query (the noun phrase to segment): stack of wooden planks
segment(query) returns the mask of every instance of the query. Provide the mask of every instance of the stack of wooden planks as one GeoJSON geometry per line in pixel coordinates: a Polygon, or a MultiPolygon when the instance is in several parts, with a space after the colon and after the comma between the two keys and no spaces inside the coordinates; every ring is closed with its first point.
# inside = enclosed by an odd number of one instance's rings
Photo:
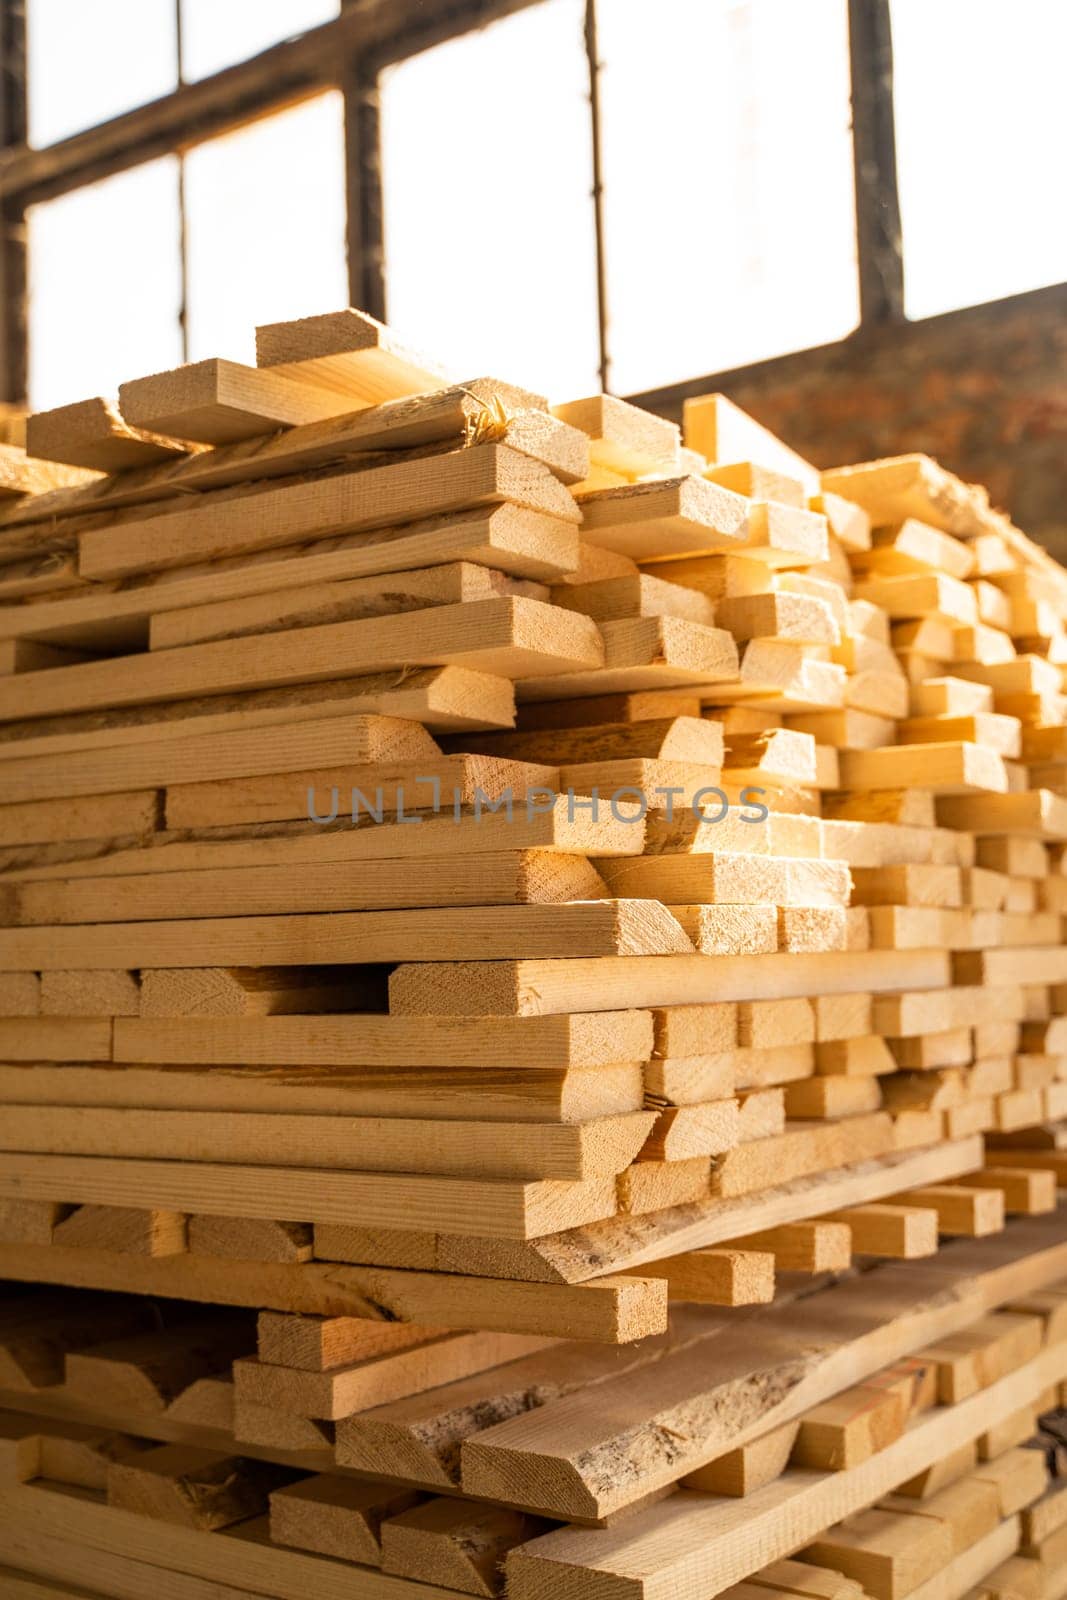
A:
{"type": "Polygon", "coordinates": [[[351,311],[258,329],[256,368],[205,361],[30,420],[0,492],[0,1234],[1,1555],[16,1594],[144,1594],[158,1569],[178,1597],[471,1593],[713,1596],[736,1584],[813,1597],[1067,1593],[1048,1477],[1035,1431],[1067,1380],[1067,1242],[1055,1192],[1067,1183],[1067,575],[974,490],[920,456],[819,473],[720,395],[687,402],[684,429],[603,394],[558,405],[493,378],[453,384],[371,318],[351,311]]]}

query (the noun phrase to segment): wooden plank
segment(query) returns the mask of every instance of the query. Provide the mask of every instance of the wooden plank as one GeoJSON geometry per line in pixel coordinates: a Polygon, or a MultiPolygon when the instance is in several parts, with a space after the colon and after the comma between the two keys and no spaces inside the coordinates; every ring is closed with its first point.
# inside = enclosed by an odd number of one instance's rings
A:
{"type": "Polygon", "coordinates": [[[174,438],[216,445],[231,443],[285,427],[319,421],[348,408],[338,395],[305,383],[293,383],[277,373],[264,372],[227,359],[211,358],[120,384],[119,405],[124,419],[138,427],[174,438]]]}
{"type": "Polygon", "coordinates": [[[817,494],[821,487],[818,470],[723,394],[709,394],[685,400],[683,414],[684,441],[687,446],[700,452],[712,464],[751,461],[802,482],[808,494],[817,494]]]}
{"type": "Polygon", "coordinates": [[[114,403],[102,398],[92,398],[30,415],[26,428],[29,453],[39,459],[65,462],[108,474],[174,460],[187,454],[185,445],[172,438],[131,426],[122,416],[114,403]]]}
{"type": "Polygon", "coordinates": [[[257,1317],[257,1353],[261,1361],[280,1366],[295,1367],[303,1371],[321,1372],[382,1353],[409,1347],[435,1335],[440,1329],[404,1325],[390,1326],[363,1319],[344,1317],[323,1318],[264,1310],[257,1317]]]}
{"type": "Polygon", "coordinates": [[[232,1364],[237,1404],[248,1403],[316,1419],[334,1420],[444,1384],[455,1382],[482,1371],[552,1346],[552,1342],[515,1334],[483,1333],[442,1334],[401,1350],[386,1351],[320,1372],[273,1365],[247,1355],[247,1347],[232,1364]]]}
{"type": "Polygon", "coordinates": [[[440,906],[542,904],[601,899],[608,894],[604,881],[584,857],[537,851],[511,851],[463,856],[426,857],[417,861],[364,861],[350,868],[339,862],[270,865],[56,879],[9,886],[0,899],[0,920],[7,926],[114,923],[136,916],[143,920],[169,919],[177,905],[188,918],[440,906]]]}
{"type": "Polygon", "coordinates": [[[360,763],[404,761],[438,754],[436,743],[423,727],[400,718],[341,714],[258,727],[237,726],[229,730],[153,740],[150,726],[144,743],[131,743],[70,751],[60,763],[55,752],[19,756],[20,740],[4,747],[8,759],[0,758],[0,780],[5,798],[14,804],[81,794],[119,793],[200,781],[222,782],[234,778],[297,772],[340,764],[350,750],[349,760],[360,763]]]}
{"type": "Polygon", "coordinates": [[[652,1275],[665,1277],[671,1299],[707,1305],[730,1306],[765,1304],[773,1300],[775,1283],[775,1256],[766,1250],[726,1248],[698,1250],[662,1259],[646,1267],[626,1270],[637,1275],[652,1275]]]}
{"type": "Polygon", "coordinates": [[[385,822],[371,826],[340,828],[316,826],[274,836],[253,833],[247,837],[186,840],[171,838],[151,848],[116,849],[103,856],[87,856],[11,869],[5,876],[6,883],[171,874],[259,867],[314,866],[329,862],[344,864],[444,859],[450,852],[496,856],[508,850],[563,857],[640,855],[645,830],[636,805],[629,814],[623,801],[616,804],[617,815],[601,807],[595,817],[559,796],[543,810],[529,806],[508,818],[507,813],[425,815],[419,825],[385,822]]]}
{"type": "Polygon", "coordinates": [[[620,1172],[638,1155],[656,1119],[656,1112],[638,1112],[577,1124],[527,1123],[520,1124],[324,1116],[125,1109],[8,1106],[0,1136],[0,1149],[54,1154],[295,1167],[370,1172],[417,1173],[498,1178],[555,1179],[579,1182],[620,1172]]]}
{"type": "Polygon", "coordinates": [[[290,967],[202,968],[145,970],[141,975],[140,1016],[145,1019],[183,1017],[251,1017],[356,1011],[381,1005],[383,998],[379,974],[372,970],[347,967],[305,969],[290,967]]]}
{"type": "Polygon", "coordinates": [[[7,847],[27,844],[121,838],[129,839],[152,833],[161,820],[160,798],[153,789],[106,796],[63,798],[20,804],[0,804],[0,846],[7,847]]]}
{"type": "Polygon", "coordinates": [[[480,1506],[443,1497],[426,1502],[382,1524],[382,1570],[425,1583],[440,1583],[454,1590],[480,1596],[493,1596],[501,1591],[500,1567],[509,1551],[544,1530],[543,1522],[503,1508],[480,1506]]]}
{"type": "Polygon", "coordinates": [[[1045,1373],[1061,1368],[1063,1353],[1050,1350],[979,1396],[947,1412],[925,1413],[899,1440],[848,1473],[789,1472],[742,1499],[695,1493],[676,1495],[607,1529],[564,1528],[531,1543],[507,1559],[508,1589],[519,1600],[530,1600],[546,1581],[567,1596],[592,1583],[606,1597],[717,1594],[841,1519],[869,1505],[877,1496],[981,1431],[985,1407],[998,1414],[1015,1409],[1020,1396],[1035,1393],[1045,1373]]]}
{"type": "MultiPolygon", "coordinates": [[[[522,1243],[439,1234],[419,1239],[427,1262],[444,1270],[543,1282],[586,1281],[607,1270],[614,1271],[655,1262],[663,1257],[743,1239],[747,1234],[801,1220],[814,1212],[834,1212],[836,1207],[874,1203],[895,1190],[906,1175],[920,1182],[975,1169],[981,1159],[981,1141],[974,1137],[919,1151],[898,1153],[873,1161],[853,1163],[834,1172],[802,1178],[729,1200],[715,1195],[671,1212],[635,1220],[625,1215],[522,1243]]],[[[336,1229],[328,1240],[330,1250],[342,1247],[340,1259],[357,1259],[336,1229]]],[[[390,1260],[386,1235],[377,1237],[375,1259],[390,1260]]],[[[362,1235],[350,1242],[365,1255],[369,1241],[362,1235]]],[[[321,1238],[317,1248],[324,1253],[328,1241],[321,1238]]]]}
{"type": "MultiPolygon", "coordinates": [[[[840,1284],[816,1296],[760,1314],[760,1328],[773,1339],[774,1330],[799,1343],[809,1317],[820,1327],[820,1355],[793,1368],[784,1393],[773,1385],[768,1407],[726,1418],[715,1409],[712,1393],[739,1383],[743,1373],[768,1370],[757,1352],[751,1320],[743,1331],[717,1339],[713,1375],[698,1344],[658,1368],[657,1381],[624,1398],[622,1389],[599,1388],[573,1398],[553,1416],[551,1408],[501,1423],[464,1446],[463,1486],[466,1492],[500,1498],[555,1516],[603,1516],[766,1429],[791,1419],[844,1386],[828,1381],[836,1350],[848,1372],[845,1383],[860,1380],[921,1344],[928,1318],[946,1314],[926,1301],[926,1288],[904,1306],[892,1307],[866,1287],[840,1284]],[[710,1421],[683,1442],[673,1437],[667,1450],[654,1442],[655,1417],[691,1415],[698,1411],[710,1421]],[[641,1468],[619,1472],[606,1464],[613,1459],[633,1460],[634,1449],[640,1450],[641,1468]],[[891,1345],[885,1357],[867,1365],[862,1352],[884,1347],[891,1345]],[[907,1346],[896,1341],[908,1326],[913,1335],[907,1346]]],[[[961,1312],[985,1274],[966,1284],[964,1263],[978,1262],[991,1243],[983,1242],[970,1257],[961,1249],[950,1266],[941,1258],[933,1298],[943,1295],[946,1275],[961,1270],[950,1320],[958,1330],[982,1309],[972,1299],[969,1315],[961,1312]]],[[[1014,1231],[1014,1242],[986,1259],[1014,1263],[1025,1272],[1016,1253],[1024,1231],[1041,1226],[1027,1222],[1014,1231]]],[[[921,1270],[898,1264],[879,1269],[882,1287],[913,1279],[921,1270]]],[[[1043,1236],[1051,1242],[1052,1232],[1046,1223],[1043,1236]]]]}
{"type": "Polygon", "coordinates": [[[429,962],[400,965],[390,979],[390,1005],[393,1012],[411,1015],[531,1015],[580,1010],[692,1004],[699,1001],[770,998],[946,987],[949,960],[943,951],[879,951],[842,954],[717,958],[712,965],[706,957],[664,958],[653,964],[602,958],[593,966],[572,959],[551,964],[522,958],[488,968],[481,962],[429,962]]]}
{"type": "Polygon", "coordinates": [[[470,1320],[472,1297],[477,1297],[481,1329],[623,1344],[665,1330],[667,1320],[665,1284],[656,1279],[606,1278],[594,1284],[548,1286],[496,1281],[491,1292],[484,1280],[449,1274],[341,1266],[336,1263],[249,1263],[187,1255],[136,1259],[106,1252],[0,1244],[0,1266],[5,1277],[24,1281],[104,1288],[115,1291],[332,1316],[344,1316],[463,1329],[470,1320]]]}
{"type": "Polygon", "coordinates": [[[677,469],[680,431],[678,425],[610,395],[599,394],[554,405],[552,411],[557,418],[587,434],[590,440],[590,459],[596,468],[634,478],[650,473],[663,474],[677,469]]]}
{"type": "Polygon", "coordinates": [[[528,676],[524,681],[518,698],[525,700],[554,699],[663,690],[672,688],[710,686],[704,698],[719,699],[738,676],[737,648],[730,633],[670,615],[608,621],[599,628],[604,644],[604,665],[589,671],[569,671],[547,677],[528,676]]]}
{"type": "Polygon", "coordinates": [[[187,1219],[182,1212],[101,1206],[81,1206],[57,1222],[52,1232],[52,1242],[65,1247],[104,1249],[123,1253],[153,1256],[179,1254],[187,1249],[187,1219]]]}
{"type": "Polygon", "coordinates": [[[435,815],[471,808],[483,819],[500,802],[505,820],[517,807],[528,813],[555,803],[556,794],[545,795],[546,788],[558,791],[559,769],[474,755],[459,755],[415,762],[379,763],[310,770],[300,774],[170,786],[166,796],[166,822],[171,829],[204,828],[278,821],[309,822],[309,788],[311,792],[311,817],[320,818],[319,827],[346,814],[356,826],[362,818],[386,818],[395,821],[416,813],[435,815]]]}
{"type": "Polygon", "coordinates": [[[500,1069],[598,1067],[617,1061],[642,1061],[652,1048],[652,1022],[647,1011],[562,1012],[544,1016],[480,1016],[476,1036],[467,1018],[361,1014],[349,1016],[294,1017],[242,1015],[196,1020],[190,1017],[118,1019],[115,1026],[116,1060],[133,1062],[278,1065],[299,1061],[307,1067],[364,1064],[390,1069],[406,1066],[500,1069]]]}
{"type": "Polygon", "coordinates": [[[36,497],[68,485],[90,484],[97,475],[77,467],[38,460],[20,446],[0,444],[0,503],[10,500],[18,501],[25,497],[36,497]]]}
{"type": "Polygon", "coordinates": [[[85,970],[252,965],[259,961],[277,964],[310,965],[338,962],[386,962],[440,955],[450,940],[466,954],[477,948],[482,961],[505,961],[537,948],[546,957],[676,953],[692,947],[673,917],[655,902],[602,900],[542,908],[535,906],[464,907],[453,911],[436,909],[201,919],[101,925],[88,948],[84,934],[75,927],[0,929],[0,971],[44,971],[81,965],[85,970]]]}
{"type": "Polygon", "coordinates": [[[458,446],[473,438],[484,437],[488,421],[491,435],[548,464],[564,484],[580,481],[589,473],[589,446],[580,431],[549,416],[544,398],[493,378],[475,378],[462,385],[353,410],[322,422],[306,424],[236,444],[192,453],[169,465],[130,470],[106,479],[90,473],[76,473],[77,488],[54,489],[36,505],[29,497],[8,502],[0,511],[0,528],[13,529],[33,523],[161,499],[175,492],[217,488],[251,480],[304,473],[351,458],[435,446],[458,446]]]}
{"type": "MultiPolygon", "coordinates": [[[[140,1008],[140,983],[136,973],[118,971],[91,973],[76,970],[51,972],[40,979],[40,1008],[43,1015],[98,1018],[112,1016],[137,1016],[140,1008]]],[[[4,1015],[11,1015],[6,1007],[2,1007],[4,1015]]]]}
{"type": "Polygon", "coordinates": [[[85,712],[0,726],[0,762],[63,754],[82,756],[108,748],[110,759],[119,759],[119,748],[303,722],[310,717],[379,716],[419,723],[430,730],[477,729],[509,726],[514,716],[513,686],[505,679],[460,667],[414,668],[400,683],[396,673],[373,673],[331,680],[327,682],[188,699],[109,710],[104,727],[98,714],[85,712]]]}
{"type": "Polygon", "coordinates": [[[610,1174],[581,1181],[484,1179],[337,1170],[110,1158],[86,1156],[8,1153],[0,1166],[0,1198],[55,1199],[87,1203],[144,1206],[228,1215],[236,1205],[240,1214],[258,1218],[432,1230],[445,1223],[456,1231],[505,1238],[533,1238],[615,1214],[615,1180],[610,1174]]]}
{"type": "Polygon", "coordinates": [[[696,476],[682,476],[583,492],[578,497],[582,518],[582,535],[589,543],[640,560],[729,548],[744,540],[748,522],[748,502],[742,497],[696,476]]]}
{"type": "Polygon", "coordinates": [[[389,328],[362,311],[350,308],[295,320],[259,325],[256,330],[256,365],[303,384],[334,389],[342,398],[371,404],[413,393],[423,393],[445,385],[441,369],[428,359],[405,348],[389,328]]]}
{"type": "Polygon", "coordinates": [[[84,1350],[68,1352],[65,1365],[65,1388],[72,1397],[120,1415],[140,1412],[161,1413],[193,1382],[205,1375],[228,1371],[231,1362],[250,1351],[251,1328],[247,1317],[230,1313],[207,1313],[177,1321],[173,1326],[104,1341],[84,1350]]]}
{"type": "Polygon", "coordinates": [[[213,1063],[210,1071],[180,1070],[173,1067],[117,1066],[105,1072],[89,1065],[0,1064],[0,1094],[11,1104],[157,1108],[173,1110],[370,1116],[572,1124],[642,1109],[644,1088],[641,1062],[613,1063],[590,1068],[492,1066],[477,1064],[475,1069],[401,1066],[346,1069],[284,1065],[266,1072],[256,1066],[227,1068],[213,1063]]]}
{"type": "Polygon", "coordinates": [[[123,657],[20,675],[16,689],[0,682],[0,720],[124,706],[296,684],[416,665],[463,666],[498,676],[564,674],[599,665],[604,653],[595,624],[577,614],[517,596],[304,629],[286,633],[227,640],[158,652],[139,658],[135,674],[123,657]]]}
{"type": "MultiPolygon", "coordinates": [[[[0,637],[22,637],[88,648],[135,649],[147,645],[150,619],[175,610],[194,610],[321,584],[356,583],[394,573],[429,570],[462,562],[521,580],[558,579],[578,561],[578,538],[573,525],[526,508],[504,503],[404,527],[328,540],[322,548],[301,546],[265,551],[255,560],[225,561],[186,573],[172,573],[163,580],[147,579],[116,590],[106,585],[68,598],[48,598],[17,606],[0,606],[0,637]]],[[[47,587],[61,589],[63,585],[54,581],[47,587]]]]}
{"type": "Polygon", "coordinates": [[[163,502],[155,514],[117,520],[113,525],[85,531],[79,540],[79,570],[82,577],[98,580],[160,570],[347,533],[370,532],[429,517],[507,502],[574,524],[580,519],[571,497],[546,466],[502,445],[485,444],[449,453],[248,492],[237,489],[213,498],[178,504],[163,502]]]}
{"type": "Polygon", "coordinates": [[[411,1491],[388,1485],[361,1482],[333,1475],[307,1477],[273,1492],[270,1497],[270,1530],[272,1542],[284,1546],[310,1551],[366,1566],[381,1566],[381,1523],[414,1506],[417,1496],[411,1491]]]}
{"type": "Polygon", "coordinates": [[[394,613],[511,594],[547,601],[550,591],[545,586],[465,561],[421,568],[405,573],[298,584],[239,599],[215,600],[159,612],[151,617],[149,639],[151,648],[158,649],[318,623],[394,613]]]}
{"type": "Polygon", "coordinates": [[[724,747],[721,727],[700,718],[687,716],[661,719],[650,719],[621,724],[594,724],[566,729],[551,728],[483,734],[474,740],[464,734],[464,747],[517,760],[544,762],[560,766],[633,757],[705,764],[716,770],[723,765],[724,747]]]}

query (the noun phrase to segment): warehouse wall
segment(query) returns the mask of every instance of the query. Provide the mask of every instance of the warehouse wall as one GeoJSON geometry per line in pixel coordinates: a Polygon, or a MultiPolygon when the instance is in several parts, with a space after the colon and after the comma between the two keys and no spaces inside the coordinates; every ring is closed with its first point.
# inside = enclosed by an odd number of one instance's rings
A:
{"type": "MultiPolygon", "coordinates": [[[[1067,561],[1067,284],[922,321],[863,332],[839,345],[804,352],[717,377],[715,385],[821,467],[921,449],[963,477],[987,484],[995,504],[1010,511],[1019,525],[1067,561]]],[[[680,418],[680,394],[707,392],[706,380],[642,399],[654,409],[680,418]]]]}

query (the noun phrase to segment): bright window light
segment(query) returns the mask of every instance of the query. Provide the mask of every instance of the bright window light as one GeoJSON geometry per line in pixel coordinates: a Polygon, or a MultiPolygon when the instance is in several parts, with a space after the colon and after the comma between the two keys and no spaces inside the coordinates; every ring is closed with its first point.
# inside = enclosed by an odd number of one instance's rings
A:
{"type": "Polygon", "coordinates": [[[259,323],[289,319],[343,307],[348,301],[345,243],[346,226],[342,95],[333,90],[294,108],[193,148],[186,159],[189,360],[218,356],[254,362],[254,327],[259,323]]]}
{"type": "Polygon", "coordinates": [[[896,145],[902,218],[906,314],[918,318],[1028,290],[1067,278],[1067,229],[1063,201],[1063,166],[1067,143],[1067,102],[1062,81],[1067,45],[1067,7],[1047,0],[892,0],[896,145]]]}
{"type": "Polygon", "coordinates": [[[387,299],[389,321],[403,337],[452,366],[459,377],[496,376],[563,400],[597,389],[598,350],[591,142],[581,0],[545,0],[531,8],[420,54],[382,74],[381,95],[387,299]]]}
{"type": "Polygon", "coordinates": [[[177,86],[177,32],[174,0],[27,0],[27,46],[29,142],[36,147],[46,146],[168,93],[177,86]]]}
{"type": "Polygon", "coordinates": [[[200,79],[246,59],[282,40],[336,18],[340,9],[339,0],[181,0],[183,78],[188,82],[200,79]]]}
{"type": "Polygon", "coordinates": [[[612,387],[622,393],[648,389],[841,338],[856,326],[859,315],[846,3],[836,0],[659,0],[655,7],[636,6],[632,0],[599,0],[605,215],[612,387]]]}
{"type": "Polygon", "coordinates": [[[112,396],[123,380],[179,365],[182,355],[179,317],[181,301],[177,157],[165,157],[28,209],[30,402],[38,410],[97,395],[112,396]]]}

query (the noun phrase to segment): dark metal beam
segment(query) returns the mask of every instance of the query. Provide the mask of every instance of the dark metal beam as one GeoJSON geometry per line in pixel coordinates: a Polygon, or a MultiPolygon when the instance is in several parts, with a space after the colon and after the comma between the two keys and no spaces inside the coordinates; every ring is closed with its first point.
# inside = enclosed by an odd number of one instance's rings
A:
{"type": "MultiPolygon", "coordinates": [[[[0,399],[15,403],[24,403],[27,392],[27,271],[25,209],[20,197],[0,195],[0,399]]],[[[25,144],[27,137],[26,65],[25,0],[0,0],[0,145],[5,148],[25,144]]]]}
{"type": "Polygon", "coordinates": [[[386,315],[378,76],[372,62],[362,56],[354,62],[344,81],[347,200],[347,253],[350,303],[384,322],[386,315]]]}
{"type": "Polygon", "coordinates": [[[861,323],[870,324],[904,319],[904,285],[893,105],[893,63],[889,0],[849,0],[849,18],[855,187],[861,323]]]}
{"type": "Polygon", "coordinates": [[[592,161],[592,201],[594,209],[600,388],[606,392],[610,390],[609,318],[607,272],[605,245],[600,94],[600,65],[597,28],[596,0],[585,0],[585,45],[588,66],[592,161]]]}
{"type": "Polygon", "coordinates": [[[356,0],[336,20],[273,47],[199,82],[183,85],[170,94],[44,149],[29,149],[22,138],[13,149],[0,154],[0,198],[18,196],[24,205],[50,198],[162,154],[182,149],[342,83],[347,64],[357,55],[373,55],[380,64],[395,60],[537,2],[533,0],[455,0],[427,5],[425,0],[356,0]]]}

